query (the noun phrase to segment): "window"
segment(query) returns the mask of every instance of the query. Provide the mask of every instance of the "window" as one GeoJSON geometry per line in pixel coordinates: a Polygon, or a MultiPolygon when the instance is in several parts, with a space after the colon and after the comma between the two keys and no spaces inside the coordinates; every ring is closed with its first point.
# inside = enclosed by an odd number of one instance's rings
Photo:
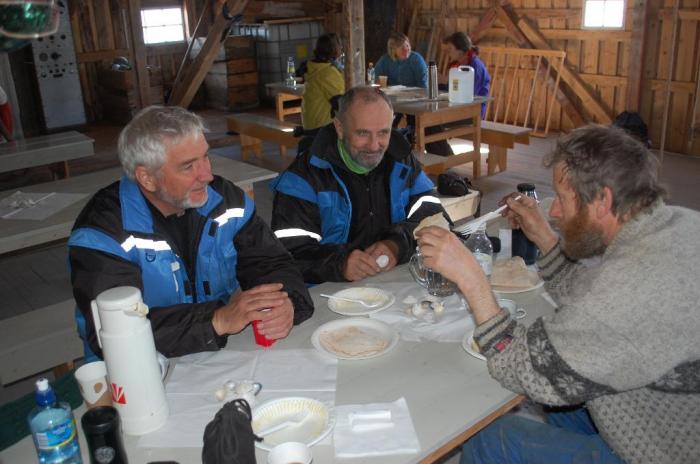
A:
{"type": "Polygon", "coordinates": [[[145,44],[154,44],[170,42],[180,42],[184,41],[184,25],[182,8],[175,8],[153,9],[145,9],[141,10],[141,16],[144,40],[145,44]]]}
{"type": "Polygon", "coordinates": [[[622,29],[624,26],[624,22],[625,0],[584,0],[583,23],[583,28],[622,29]]]}

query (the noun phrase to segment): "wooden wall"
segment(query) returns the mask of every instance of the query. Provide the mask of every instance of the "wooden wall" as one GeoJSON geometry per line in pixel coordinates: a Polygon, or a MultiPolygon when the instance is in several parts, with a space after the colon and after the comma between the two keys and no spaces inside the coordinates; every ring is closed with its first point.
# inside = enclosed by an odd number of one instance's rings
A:
{"type": "MultiPolygon", "coordinates": [[[[516,17],[523,17],[542,33],[550,47],[567,52],[567,66],[579,75],[612,119],[625,109],[638,110],[649,127],[653,146],[658,147],[664,142],[666,150],[700,156],[700,105],[697,101],[700,54],[700,0],[627,0],[625,30],[581,30],[582,14],[582,0],[514,0],[509,2],[516,17]],[[639,97],[632,91],[637,76],[641,77],[641,91],[639,97]],[[665,141],[662,136],[665,111],[668,111],[665,141]],[[674,34],[674,7],[680,5],[674,34]],[[642,24],[646,24],[646,39],[642,33],[642,24]],[[639,25],[633,28],[635,19],[639,25]]],[[[455,31],[473,32],[494,3],[488,0],[403,0],[399,20],[410,17],[414,6],[418,7],[416,27],[434,29],[436,24],[440,25],[444,36],[455,31]]],[[[485,30],[479,45],[518,47],[518,42],[499,19],[485,30]]],[[[566,131],[576,126],[556,102],[552,117],[552,129],[566,131]]],[[[595,120],[590,114],[585,118],[595,120]]],[[[413,44],[417,49],[422,44],[413,44]]]]}

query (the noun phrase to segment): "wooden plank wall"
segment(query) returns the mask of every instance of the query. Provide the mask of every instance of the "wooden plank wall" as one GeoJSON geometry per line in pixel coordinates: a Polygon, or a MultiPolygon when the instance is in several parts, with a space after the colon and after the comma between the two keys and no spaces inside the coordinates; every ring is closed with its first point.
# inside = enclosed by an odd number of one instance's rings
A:
{"type": "MultiPolygon", "coordinates": [[[[698,68],[700,61],[700,0],[648,0],[647,29],[640,109],[643,118],[649,126],[652,145],[657,147],[661,144],[663,115],[666,108],[666,86],[670,67],[672,70],[665,150],[700,156],[700,103],[695,104],[698,84],[698,68]],[[675,55],[671,56],[673,45],[673,10],[676,2],[680,2],[676,36],[675,55]],[[695,130],[690,129],[694,121],[695,130]]],[[[581,29],[583,0],[514,0],[510,2],[518,16],[527,18],[537,26],[552,47],[567,52],[566,65],[578,73],[613,118],[626,109],[627,88],[631,53],[633,1],[627,0],[625,30],[606,31],[581,29]]],[[[423,27],[432,25],[435,18],[442,18],[443,36],[456,31],[468,32],[474,29],[493,3],[489,0],[416,0],[419,8],[417,17],[423,27]],[[439,14],[446,3],[447,15],[439,14]]],[[[502,24],[496,19],[479,44],[493,46],[518,47],[502,24]]],[[[551,130],[569,131],[574,126],[555,100],[551,123],[551,130]]],[[[410,17],[413,2],[401,1],[399,17],[410,17]]],[[[550,95],[540,95],[539,104],[549,100],[550,95]]],[[[422,44],[414,44],[415,49],[422,44]]]]}

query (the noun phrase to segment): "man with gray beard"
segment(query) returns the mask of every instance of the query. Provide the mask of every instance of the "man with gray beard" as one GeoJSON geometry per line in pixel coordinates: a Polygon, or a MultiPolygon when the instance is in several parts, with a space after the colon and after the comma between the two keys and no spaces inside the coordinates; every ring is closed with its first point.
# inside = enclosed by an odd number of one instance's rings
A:
{"type": "Polygon", "coordinates": [[[80,335],[84,342],[86,362],[100,356],[90,303],[102,291],[119,286],[132,286],[140,289],[147,305],[157,351],[169,357],[195,352],[218,350],[225,345],[229,335],[238,333],[255,320],[260,333],[272,340],[286,337],[293,326],[307,319],[313,314],[313,304],[301,276],[288,253],[256,213],[253,201],[232,183],[212,173],[202,119],[182,108],[153,106],[141,111],[121,132],[118,143],[119,156],[124,172],[122,179],[98,191],[77,218],[68,243],[73,291],[78,308],[76,315],[80,335]]]}
{"type": "Polygon", "coordinates": [[[271,184],[275,193],[271,226],[275,234],[292,254],[307,283],[319,283],[327,281],[356,281],[391,269],[397,264],[407,262],[415,248],[414,229],[422,219],[444,211],[439,200],[433,193],[433,185],[412,153],[410,143],[399,133],[392,130],[393,112],[391,102],[383,92],[376,88],[363,86],[350,89],[340,99],[335,121],[321,129],[308,152],[302,154],[271,184]]]}
{"type": "Polygon", "coordinates": [[[507,388],[548,406],[547,424],[512,415],[501,417],[464,444],[461,463],[504,462],[688,463],[700,461],[700,345],[697,340],[700,329],[700,286],[696,285],[700,269],[700,248],[696,244],[700,231],[700,215],[695,211],[666,205],[657,179],[658,161],[640,142],[618,129],[592,125],[577,129],[559,140],[554,151],[545,157],[545,166],[553,168],[553,183],[556,195],[549,212],[561,232],[555,233],[533,198],[508,196],[506,216],[538,246],[540,254],[537,264],[547,290],[559,305],[554,315],[537,319],[530,327],[521,326],[496,304],[493,293],[476,260],[453,235],[433,228],[421,230],[418,241],[426,264],[456,282],[468,301],[476,323],[474,339],[486,357],[490,374],[507,388]],[[596,266],[582,265],[580,259],[597,257],[596,266]]]}

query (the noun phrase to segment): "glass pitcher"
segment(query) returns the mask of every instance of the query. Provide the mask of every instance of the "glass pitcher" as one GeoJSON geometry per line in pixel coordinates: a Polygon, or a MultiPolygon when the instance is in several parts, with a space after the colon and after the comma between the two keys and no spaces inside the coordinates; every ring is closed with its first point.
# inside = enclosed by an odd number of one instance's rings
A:
{"type": "Polygon", "coordinates": [[[431,269],[423,264],[423,257],[418,247],[416,252],[411,258],[409,262],[409,270],[415,281],[426,289],[430,295],[443,298],[454,294],[457,290],[456,284],[444,277],[439,273],[431,269]]]}

